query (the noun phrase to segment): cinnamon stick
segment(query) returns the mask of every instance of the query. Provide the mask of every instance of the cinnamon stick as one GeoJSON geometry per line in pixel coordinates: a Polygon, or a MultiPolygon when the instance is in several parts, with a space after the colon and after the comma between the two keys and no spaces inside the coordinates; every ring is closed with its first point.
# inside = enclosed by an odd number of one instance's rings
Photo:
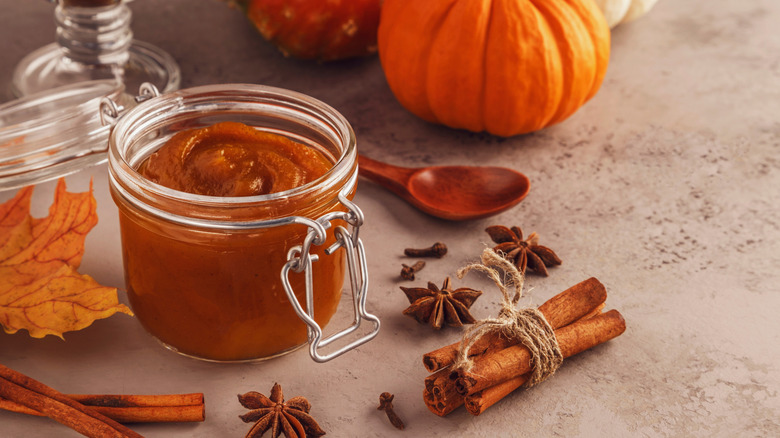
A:
{"type": "MultiPolygon", "coordinates": [[[[473,394],[489,387],[525,374],[532,370],[530,354],[526,347],[519,345],[514,345],[499,351],[487,354],[475,361],[473,368],[468,372],[460,371],[455,386],[458,393],[464,396],[473,394]]],[[[618,336],[625,331],[625,321],[620,313],[616,310],[609,311],[586,319],[582,319],[554,331],[564,359],[618,336]]]]}
{"type": "Polygon", "coordinates": [[[0,397],[17,403],[42,413],[88,437],[119,437],[142,438],[139,434],[113,420],[49,387],[29,377],[4,366],[0,364],[0,397]]]}
{"type": "MultiPolygon", "coordinates": [[[[182,422],[199,422],[205,420],[205,409],[203,393],[193,393],[191,394],[140,395],[98,395],[66,394],[67,397],[93,409],[102,414],[120,423],[182,422]]],[[[12,401],[0,398],[0,409],[30,415],[45,416],[45,414],[12,401]]]]}
{"type": "Polygon", "coordinates": [[[454,386],[455,380],[450,378],[451,373],[449,369],[443,369],[429,376],[425,380],[425,388],[423,392],[423,398],[426,405],[434,414],[441,416],[445,416],[464,403],[464,397],[457,392],[454,386]]]}
{"type": "MultiPolygon", "coordinates": [[[[590,278],[567,289],[553,297],[540,306],[539,310],[554,329],[558,328],[571,323],[594,311],[598,306],[602,308],[607,296],[606,290],[603,284],[595,278],[590,278]]],[[[454,364],[461,342],[456,342],[423,355],[423,364],[430,373],[454,364]]],[[[516,340],[510,339],[498,333],[490,333],[477,340],[470,350],[470,357],[482,355],[492,351],[498,351],[518,343],[516,340]]]]}
{"type": "Polygon", "coordinates": [[[468,412],[475,416],[480,414],[488,408],[502,399],[526,383],[530,378],[532,374],[528,373],[502,382],[471,395],[464,397],[464,403],[468,412]]]}
{"type": "Polygon", "coordinates": [[[548,322],[553,328],[562,327],[578,320],[606,301],[607,296],[606,287],[597,279],[592,277],[577,284],[549,299],[539,307],[539,311],[544,315],[548,322]]]}
{"type": "Polygon", "coordinates": [[[423,392],[423,399],[426,406],[433,413],[441,417],[443,417],[447,415],[454,410],[463,405],[464,401],[463,397],[458,401],[453,401],[449,403],[440,400],[436,400],[429,391],[424,389],[423,392]]]}
{"type": "Polygon", "coordinates": [[[602,303],[581,318],[579,319],[581,320],[588,319],[594,316],[601,314],[603,309],[604,309],[606,304],[602,303]]]}

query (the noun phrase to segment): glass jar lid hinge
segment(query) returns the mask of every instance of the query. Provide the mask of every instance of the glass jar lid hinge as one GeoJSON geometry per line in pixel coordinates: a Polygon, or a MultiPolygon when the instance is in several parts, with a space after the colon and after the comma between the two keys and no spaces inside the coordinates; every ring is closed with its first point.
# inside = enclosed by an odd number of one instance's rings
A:
{"type": "MultiPolygon", "coordinates": [[[[103,97],[100,102],[99,111],[101,124],[105,126],[109,125],[113,126],[121,116],[128,108],[126,108],[109,97],[103,97]]],[[[140,85],[138,95],[133,98],[136,104],[146,101],[154,97],[158,97],[160,93],[156,86],[147,82],[140,85]]]]}
{"type": "Polygon", "coordinates": [[[288,297],[297,315],[307,325],[309,342],[309,353],[313,360],[320,363],[328,361],[373,339],[378,333],[380,322],[377,316],[366,312],[366,299],[368,284],[367,266],[364,247],[359,235],[359,229],[363,222],[363,215],[361,210],[342,193],[337,198],[347,208],[347,212],[332,212],[324,215],[315,221],[301,217],[297,222],[307,224],[309,230],[302,244],[288,250],[288,260],[281,270],[281,280],[288,297]],[[342,248],[346,251],[348,272],[352,294],[354,320],[350,326],[325,338],[321,328],[314,319],[312,263],[318,260],[318,256],[310,253],[311,244],[322,245],[325,241],[327,229],[331,228],[331,220],[342,219],[350,225],[351,231],[341,225],[334,228],[336,242],[324,251],[326,255],[331,255],[342,248]],[[321,354],[320,349],[358,330],[363,320],[372,321],[373,327],[369,333],[328,354],[321,354]],[[305,310],[297,298],[289,280],[290,270],[294,272],[303,272],[305,280],[305,310]]]}

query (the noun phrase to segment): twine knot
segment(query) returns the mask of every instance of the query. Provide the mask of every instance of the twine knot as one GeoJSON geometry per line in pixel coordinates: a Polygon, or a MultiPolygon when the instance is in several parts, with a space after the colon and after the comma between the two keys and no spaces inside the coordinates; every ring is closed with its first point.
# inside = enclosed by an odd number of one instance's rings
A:
{"type": "Polygon", "coordinates": [[[481,262],[468,265],[458,270],[457,275],[460,280],[472,269],[485,273],[496,285],[503,294],[502,305],[497,317],[478,321],[465,332],[453,367],[467,372],[473,367],[473,362],[469,356],[470,349],[479,338],[490,332],[495,331],[508,338],[517,340],[529,350],[531,358],[531,376],[525,386],[531,387],[553,375],[564,360],[553,329],[542,313],[538,309],[529,307],[516,307],[522,295],[524,280],[523,276],[512,263],[503,258],[491,249],[486,248],[481,255],[481,262]],[[507,285],[514,285],[516,291],[510,295],[507,285]],[[505,273],[505,279],[501,277],[499,269],[505,273]]]}

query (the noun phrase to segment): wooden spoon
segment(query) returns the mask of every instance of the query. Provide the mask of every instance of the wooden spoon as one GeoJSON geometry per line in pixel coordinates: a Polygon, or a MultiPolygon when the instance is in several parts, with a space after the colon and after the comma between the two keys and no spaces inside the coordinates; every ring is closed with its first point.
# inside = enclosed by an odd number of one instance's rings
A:
{"type": "Polygon", "coordinates": [[[519,203],[529,193],[530,183],[526,176],[511,169],[499,167],[453,166],[437,166],[418,168],[399,167],[376,161],[361,155],[358,159],[360,175],[388,189],[421,210],[433,216],[449,220],[467,220],[487,217],[503,211],[519,203]]]}

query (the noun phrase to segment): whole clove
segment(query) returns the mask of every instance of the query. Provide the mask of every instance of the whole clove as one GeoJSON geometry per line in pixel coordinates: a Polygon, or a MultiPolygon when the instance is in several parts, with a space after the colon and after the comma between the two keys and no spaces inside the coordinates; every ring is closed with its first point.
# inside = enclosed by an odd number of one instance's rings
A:
{"type": "Polygon", "coordinates": [[[425,265],[425,261],[419,261],[414,264],[410,266],[406,265],[407,264],[402,264],[402,269],[400,275],[404,280],[414,281],[415,277],[415,273],[423,269],[425,265]]]}
{"type": "Polygon", "coordinates": [[[411,257],[433,257],[440,258],[444,256],[447,252],[447,247],[444,243],[440,242],[435,242],[431,247],[427,248],[418,249],[408,248],[404,250],[404,255],[411,257]]]}
{"type": "Polygon", "coordinates": [[[405,426],[403,422],[400,418],[394,411],[392,402],[394,397],[394,395],[388,392],[384,392],[380,395],[379,400],[380,404],[377,408],[377,410],[384,410],[389,420],[393,426],[400,430],[404,430],[405,426]]]}

